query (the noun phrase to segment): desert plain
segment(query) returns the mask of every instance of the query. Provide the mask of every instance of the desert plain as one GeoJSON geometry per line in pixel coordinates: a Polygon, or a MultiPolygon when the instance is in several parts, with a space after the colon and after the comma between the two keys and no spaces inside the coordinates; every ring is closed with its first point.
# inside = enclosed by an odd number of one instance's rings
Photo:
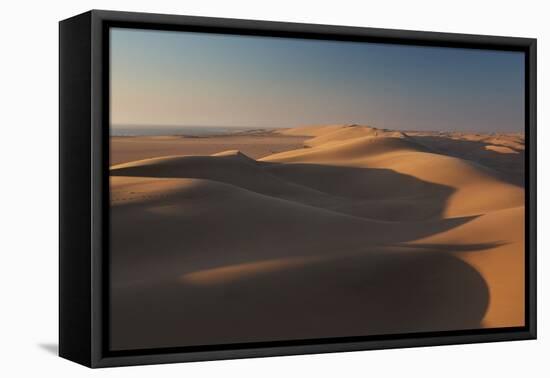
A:
{"type": "Polygon", "coordinates": [[[525,241],[524,134],[490,134],[386,130],[360,125],[326,125],[241,132],[207,136],[111,136],[110,187],[111,191],[110,252],[111,348],[115,350],[357,336],[524,326],[525,241]]]}

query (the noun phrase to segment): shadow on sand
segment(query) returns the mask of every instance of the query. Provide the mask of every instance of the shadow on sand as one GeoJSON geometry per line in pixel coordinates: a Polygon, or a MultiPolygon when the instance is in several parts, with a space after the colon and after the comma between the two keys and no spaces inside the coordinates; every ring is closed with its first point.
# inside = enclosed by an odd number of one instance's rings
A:
{"type": "Polygon", "coordinates": [[[443,221],[442,216],[454,188],[427,182],[386,169],[347,168],[312,164],[287,164],[237,162],[224,157],[205,157],[163,163],[159,168],[152,165],[133,167],[111,171],[112,176],[175,178],[200,178],[230,184],[231,197],[193,197],[177,195],[148,202],[112,208],[112,278],[122,284],[111,290],[112,348],[117,349],[146,348],[301,339],[467,329],[479,328],[489,302],[489,289],[483,277],[467,263],[447,252],[491,249],[503,242],[466,245],[442,245],[432,249],[420,245],[417,251],[399,249],[388,251],[388,246],[425,237],[464,224],[476,217],[443,221]],[[331,256],[306,264],[239,277],[234,280],[193,285],[182,282],[174,272],[183,272],[194,258],[208,261],[228,261],[233,253],[238,256],[235,261],[255,262],[263,259],[292,257],[296,245],[311,245],[311,238],[317,238],[315,246],[332,249],[331,256]],[[326,224],[349,222],[346,232],[364,229],[362,219],[380,219],[388,224],[386,250],[358,242],[353,246],[363,252],[349,255],[334,233],[327,232],[326,224]],[[201,208],[201,217],[194,218],[186,214],[150,212],[150,208],[177,206],[182,201],[201,208]],[[397,227],[413,229],[396,240],[390,241],[397,227]],[[120,282],[129,272],[135,277],[135,281],[120,282]],[[143,281],[153,273],[159,272],[157,281],[143,281]],[[334,218],[334,212],[353,216],[334,218]],[[296,210],[286,216],[281,208],[296,210]],[[396,222],[386,222],[389,211],[396,222]],[[302,227],[304,221],[320,228],[302,227]],[[263,196],[249,196],[248,190],[263,196]],[[319,210],[310,213],[309,206],[319,210]],[[423,226],[414,232],[417,223],[423,226]]]}

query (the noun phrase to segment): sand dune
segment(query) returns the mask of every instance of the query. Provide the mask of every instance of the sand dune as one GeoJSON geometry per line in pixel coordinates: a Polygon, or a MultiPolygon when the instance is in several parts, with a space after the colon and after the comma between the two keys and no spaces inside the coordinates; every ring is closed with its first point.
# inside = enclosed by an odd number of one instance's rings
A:
{"type": "Polygon", "coordinates": [[[386,169],[360,169],[319,165],[286,165],[256,162],[237,151],[228,151],[209,156],[179,156],[150,159],[113,166],[110,171],[112,176],[156,177],[163,178],[202,178],[230,184],[259,193],[346,214],[384,220],[420,220],[439,215],[443,210],[441,204],[453,191],[450,187],[424,182],[411,176],[398,174],[386,169]]]}
{"type": "MultiPolygon", "coordinates": [[[[334,198],[317,190],[297,184],[283,180],[264,169],[260,164],[237,151],[226,151],[210,156],[173,156],[149,159],[118,165],[111,167],[111,176],[155,177],[160,178],[192,178],[207,179],[222,183],[230,184],[244,189],[278,198],[306,203],[321,207],[330,207],[334,205],[334,198]]],[[[338,205],[342,201],[337,201],[338,205]]]]}
{"type": "Polygon", "coordinates": [[[378,129],[354,125],[333,125],[282,130],[272,134],[305,138],[304,147],[278,153],[257,160],[237,149],[225,148],[200,156],[178,154],[134,161],[111,166],[111,242],[113,347],[118,348],[194,345],[198,344],[365,335],[523,325],[524,319],[524,189],[510,178],[511,171],[442,151],[444,143],[430,138],[452,139],[456,143],[475,143],[478,148],[506,159],[520,158],[521,154],[503,153],[505,147],[518,152],[522,135],[429,135],[378,129]],[[499,147],[489,152],[486,145],[499,147]]]}
{"type": "MultiPolygon", "coordinates": [[[[231,185],[209,180],[193,179],[158,179],[159,187],[152,187],[150,178],[111,177],[113,211],[112,224],[121,231],[111,237],[115,246],[127,245],[127,249],[119,254],[129,274],[140,276],[140,272],[131,265],[146,260],[145,268],[149,269],[156,264],[163,267],[169,259],[171,267],[164,270],[175,268],[180,273],[184,270],[209,269],[225,264],[233,265],[250,261],[298,256],[322,256],[360,253],[368,246],[411,241],[454,228],[473,219],[469,217],[462,218],[440,219],[410,223],[381,221],[362,218],[257,193],[231,185]],[[130,239],[136,228],[122,230],[129,219],[141,225],[140,238],[130,239]],[[180,242],[186,249],[185,258],[172,251],[174,244],[179,249],[180,242]],[[204,230],[217,230],[208,239],[204,239],[204,230]],[[230,254],[224,253],[228,246],[240,246],[230,254]],[[286,245],[282,249],[278,242],[283,235],[286,245]],[[126,261],[126,253],[131,253],[133,261],[126,261]],[[319,236],[323,234],[330,235],[330,239],[319,236]],[[207,243],[208,248],[202,249],[202,243],[207,243]],[[154,254],[149,253],[152,249],[158,251],[154,254]],[[182,229],[189,231],[182,235],[182,229]],[[182,266],[175,265],[179,260],[182,266]]],[[[113,258],[114,266],[117,260],[113,258]]]]}
{"type": "Polygon", "coordinates": [[[181,136],[119,136],[111,137],[110,165],[112,165],[151,158],[172,155],[193,155],[198,156],[209,155],[226,150],[239,150],[255,159],[279,152],[301,148],[308,137],[302,136],[285,135],[272,132],[239,132],[229,135],[218,135],[205,137],[181,136]]]}
{"type": "Polygon", "coordinates": [[[330,132],[339,130],[346,126],[337,124],[335,125],[318,125],[298,127],[286,129],[281,129],[276,131],[279,135],[297,136],[316,137],[330,132]]]}
{"type": "Polygon", "coordinates": [[[304,142],[306,146],[314,147],[316,146],[337,143],[337,142],[369,136],[372,137],[391,137],[402,138],[406,136],[402,132],[396,131],[383,130],[365,126],[353,125],[343,126],[339,128],[332,128],[323,132],[318,134],[317,136],[304,142]]]}
{"type": "Polygon", "coordinates": [[[434,247],[440,250],[448,250],[445,246],[466,243],[474,239],[482,243],[498,241],[494,248],[481,251],[455,252],[455,255],[472,266],[489,282],[489,292],[491,303],[483,319],[483,324],[487,326],[502,327],[512,324],[522,324],[524,320],[524,315],[517,303],[524,303],[525,281],[523,262],[525,258],[524,249],[524,206],[487,213],[468,223],[442,233],[418,240],[412,243],[426,247],[434,247]]]}
{"type": "Polygon", "coordinates": [[[337,164],[339,162],[358,165],[351,160],[363,159],[370,157],[378,157],[382,154],[418,151],[428,151],[428,149],[406,137],[402,133],[394,137],[384,136],[364,136],[356,138],[332,141],[330,140],[311,148],[288,151],[268,156],[259,160],[264,161],[275,161],[289,163],[296,161],[301,162],[319,162],[337,164]]]}
{"type": "Polygon", "coordinates": [[[508,182],[518,186],[524,186],[524,169],[525,165],[524,148],[524,136],[521,134],[499,134],[493,135],[475,134],[453,133],[442,133],[438,134],[422,132],[406,132],[410,137],[418,143],[423,144],[437,153],[475,162],[501,173],[501,178],[508,182]]]}
{"type": "Polygon", "coordinates": [[[486,151],[487,150],[493,151],[505,154],[518,154],[519,152],[509,147],[496,145],[489,145],[485,146],[486,151]]]}
{"type": "MultiPolygon", "coordinates": [[[[524,190],[506,182],[499,173],[491,169],[469,161],[431,152],[408,137],[399,135],[395,137],[377,137],[369,136],[338,143],[326,143],[310,149],[283,152],[261,159],[261,161],[284,163],[302,163],[363,168],[386,169],[416,178],[425,182],[446,186],[455,189],[446,206],[445,216],[460,216],[480,214],[489,211],[519,206],[524,203],[524,190]]],[[[346,186],[353,187],[356,181],[350,180],[346,186]]],[[[391,187],[385,186],[386,190],[396,190],[391,187]]],[[[409,188],[399,188],[408,192],[409,188]]]]}

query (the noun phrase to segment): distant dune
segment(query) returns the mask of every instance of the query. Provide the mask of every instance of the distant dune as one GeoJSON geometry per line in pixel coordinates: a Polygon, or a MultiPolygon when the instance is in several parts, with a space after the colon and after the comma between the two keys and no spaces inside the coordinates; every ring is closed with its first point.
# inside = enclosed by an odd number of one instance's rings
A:
{"type": "MultiPolygon", "coordinates": [[[[518,326],[524,325],[524,191],[516,164],[523,158],[521,134],[499,136],[391,131],[356,125],[328,125],[279,130],[260,136],[263,151],[274,151],[258,159],[235,147],[234,136],[223,137],[199,138],[196,145],[187,139],[188,149],[170,140],[142,138],[139,149],[155,153],[111,167],[111,200],[112,344],[115,349],[294,339],[518,326]],[[210,151],[197,157],[196,151],[210,151]]],[[[124,148],[120,139],[112,149],[124,148]]]]}
{"type": "Polygon", "coordinates": [[[283,151],[301,148],[308,137],[280,135],[270,132],[253,131],[248,133],[238,132],[229,135],[199,136],[119,136],[111,137],[111,152],[110,161],[111,165],[123,163],[150,158],[171,155],[209,155],[226,150],[238,150],[242,151],[252,158],[259,158],[283,151]]]}

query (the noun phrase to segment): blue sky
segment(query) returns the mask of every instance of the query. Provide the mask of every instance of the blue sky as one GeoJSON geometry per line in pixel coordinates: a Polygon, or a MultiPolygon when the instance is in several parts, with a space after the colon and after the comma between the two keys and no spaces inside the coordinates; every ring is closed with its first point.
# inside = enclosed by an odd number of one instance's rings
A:
{"type": "Polygon", "coordinates": [[[524,131],[524,53],[498,51],[279,38],[113,28],[111,34],[111,128],[131,125],[135,128],[157,126],[199,126],[288,127],[313,124],[355,123],[384,128],[408,130],[445,130],[491,132],[498,131],[513,132],[524,131]]]}

